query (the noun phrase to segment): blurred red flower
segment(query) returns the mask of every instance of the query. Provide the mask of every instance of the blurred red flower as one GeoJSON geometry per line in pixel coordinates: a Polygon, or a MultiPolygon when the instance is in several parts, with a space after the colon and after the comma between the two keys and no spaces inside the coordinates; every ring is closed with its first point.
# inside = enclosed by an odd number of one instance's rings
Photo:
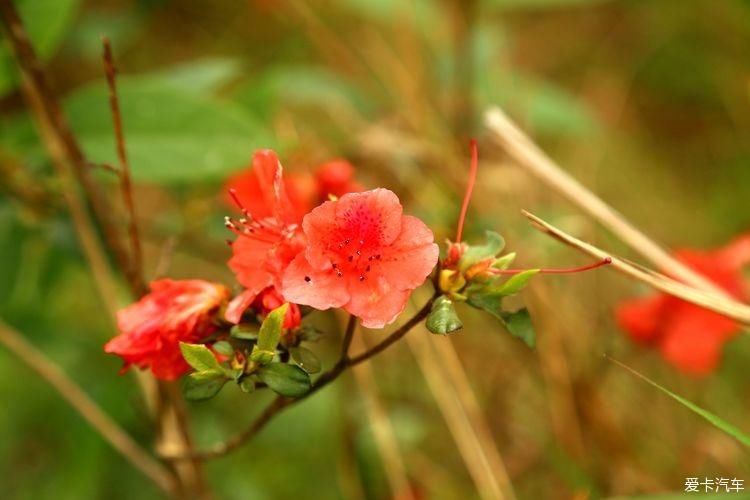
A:
{"type": "Polygon", "coordinates": [[[314,175],[317,190],[318,202],[326,201],[331,196],[340,197],[348,193],[359,192],[363,191],[363,187],[359,183],[354,180],[354,168],[349,162],[340,159],[328,162],[321,165],[317,168],[314,175]]]}
{"type": "Polygon", "coordinates": [[[398,197],[387,189],[376,189],[366,192],[345,194],[339,200],[326,202],[305,216],[302,225],[308,243],[304,252],[298,254],[284,273],[281,292],[288,301],[321,309],[341,307],[360,318],[363,326],[371,328],[380,328],[393,321],[404,308],[412,290],[422,284],[435,265],[438,257],[438,250],[432,231],[418,218],[404,215],[398,197]]]}
{"type": "MultiPolygon", "coordinates": [[[[703,375],[713,372],[719,364],[723,345],[739,331],[740,325],[728,318],[667,294],[660,293],[622,303],[616,310],[617,323],[637,342],[658,346],[664,358],[685,373],[703,375]]],[[[747,297],[742,278],[742,267],[750,262],[750,235],[746,235],[717,250],[708,251],[681,250],[674,253],[677,259],[708,278],[738,300],[745,301],[747,297]]]]}
{"type": "MultiPolygon", "coordinates": [[[[244,312],[251,307],[263,318],[270,312],[279,307],[285,303],[283,296],[273,287],[265,288],[260,294],[255,294],[248,290],[246,290],[230,301],[225,313],[225,319],[230,322],[235,324],[239,323],[244,312]]],[[[301,312],[299,308],[296,304],[290,304],[289,308],[286,314],[283,328],[288,329],[293,329],[299,327],[301,322],[301,312]]]]}
{"type": "Polygon", "coordinates": [[[163,279],[150,283],[151,291],[137,302],[119,311],[117,317],[118,327],[120,334],[109,341],[104,347],[105,352],[116,354],[124,360],[123,372],[133,365],[143,368],[150,368],[156,378],[174,381],[189,370],[189,366],[183,359],[179,346],[179,342],[198,343],[213,332],[215,327],[213,322],[220,308],[229,299],[229,290],[222,285],[200,280],[178,280],[163,279]]]}

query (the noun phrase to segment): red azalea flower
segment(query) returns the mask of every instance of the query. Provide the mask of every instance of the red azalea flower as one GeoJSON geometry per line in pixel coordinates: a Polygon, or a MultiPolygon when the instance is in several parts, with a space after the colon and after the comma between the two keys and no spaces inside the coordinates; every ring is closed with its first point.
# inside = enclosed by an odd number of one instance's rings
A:
{"type": "Polygon", "coordinates": [[[119,311],[117,317],[120,334],[109,341],[104,348],[105,352],[116,354],[125,360],[124,372],[133,364],[141,368],[150,368],[156,378],[166,380],[175,380],[188,371],[189,367],[182,357],[179,347],[179,342],[198,343],[213,331],[215,315],[229,296],[229,290],[221,285],[200,280],[179,280],[162,279],[151,283],[151,292],[137,302],[119,311]]]}
{"type": "Polygon", "coordinates": [[[227,226],[239,235],[232,245],[233,255],[227,264],[235,272],[237,279],[247,290],[247,297],[256,296],[265,289],[272,286],[279,287],[281,274],[298,253],[304,249],[304,237],[299,226],[299,217],[293,204],[288,196],[282,176],[282,168],[275,153],[269,150],[260,150],[253,157],[253,171],[260,190],[253,201],[262,201],[262,209],[256,209],[254,213],[244,205],[244,200],[238,198],[237,202],[243,209],[246,218],[237,222],[227,219],[227,226]]]}
{"type": "Polygon", "coordinates": [[[385,189],[376,189],[360,193],[346,194],[337,200],[324,203],[305,216],[302,226],[308,242],[306,250],[298,255],[284,273],[281,290],[284,297],[291,302],[308,305],[318,309],[341,307],[360,318],[363,327],[380,328],[393,321],[404,308],[412,290],[422,284],[435,265],[438,257],[438,249],[431,231],[424,223],[415,217],[403,215],[401,205],[395,193],[385,189]]]}
{"type": "MultiPolygon", "coordinates": [[[[255,153],[250,167],[230,177],[225,186],[225,193],[234,192],[234,197],[226,196],[226,202],[231,206],[236,206],[234,202],[235,197],[251,216],[258,219],[274,216],[273,207],[277,204],[276,195],[272,187],[277,170],[278,160],[274,152],[269,150],[262,150],[255,153]]],[[[283,202],[286,206],[287,215],[291,215],[295,222],[301,221],[303,216],[313,207],[313,201],[317,194],[317,188],[315,180],[308,175],[290,175],[283,178],[283,202]]]]}
{"type": "MultiPolygon", "coordinates": [[[[315,206],[329,199],[330,195],[338,197],[350,192],[358,192],[363,190],[362,186],[354,180],[354,167],[345,160],[333,160],[319,166],[313,175],[307,174],[293,174],[285,176],[282,182],[291,211],[296,217],[296,222],[301,222],[303,216],[315,206]]],[[[225,185],[225,193],[233,192],[235,197],[254,218],[261,218],[271,216],[268,186],[269,182],[268,171],[258,167],[259,160],[256,155],[250,168],[231,177],[225,185]]],[[[227,196],[225,200],[230,206],[236,206],[233,197],[227,196]]]]}
{"type": "MultiPolygon", "coordinates": [[[[739,331],[740,325],[728,318],[690,303],[666,294],[659,293],[648,297],[631,300],[620,305],[616,311],[616,318],[621,327],[635,340],[644,343],[658,345],[665,359],[686,373],[704,375],[714,371],[718,365],[723,345],[739,331]]],[[[743,301],[747,299],[742,279],[741,268],[750,262],[750,235],[747,235],[716,251],[681,250],[675,253],[676,258],[715,283],[738,300],[743,301]]]]}
{"type": "MultiPolygon", "coordinates": [[[[274,287],[268,287],[259,294],[255,294],[247,290],[243,292],[230,301],[225,313],[225,319],[230,322],[235,324],[239,323],[243,314],[248,308],[252,307],[263,317],[286,302],[283,297],[274,287]]],[[[294,329],[300,326],[301,322],[301,312],[299,308],[296,304],[290,304],[289,308],[286,314],[283,328],[288,329],[294,329]]]]}
{"type": "Polygon", "coordinates": [[[340,197],[348,193],[363,191],[363,187],[354,180],[354,168],[348,161],[339,159],[328,162],[321,165],[316,169],[315,176],[319,200],[321,202],[328,200],[330,196],[340,197]]]}

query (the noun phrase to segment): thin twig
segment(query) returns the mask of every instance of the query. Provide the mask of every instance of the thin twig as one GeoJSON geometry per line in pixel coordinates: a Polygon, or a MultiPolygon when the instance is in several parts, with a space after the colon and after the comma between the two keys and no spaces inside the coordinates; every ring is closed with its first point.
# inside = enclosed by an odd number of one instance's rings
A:
{"type": "Polygon", "coordinates": [[[612,255],[590,244],[576,238],[555,227],[529,212],[523,211],[537,229],[578,250],[599,259],[610,257],[611,261],[610,267],[634,279],[647,284],[663,292],[708,309],[750,326],[750,306],[738,302],[713,293],[706,292],[680,282],[661,274],[612,255]]]}
{"type": "Polygon", "coordinates": [[[8,348],[11,352],[39,375],[48,383],[116,450],[134,466],[142,472],[166,493],[173,493],[174,487],[173,477],[165,467],[151,456],[141,447],[84,392],[61,368],[32,345],[18,332],[0,320],[0,342],[8,348]]]}
{"type": "Polygon", "coordinates": [[[649,260],[660,270],[698,289],[727,297],[726,292],[706,278],[674,258],[656,243],[633,225],[623,216],[568,174],[527,137],[512,120],[495,106],[486,112],[485,121],[494,138],[517,162],[540,180],[596,219],[632,248],[649,260]]]}
{"type": "Polygon", "coordinates": [[[248,428],[224,442],[215,445],[205,450],[182,454],[160,453],[165,459],[176,461],[196,459],[201,460],[208,460],[223,456],[235,450],[247,442],[263,429],[272,418],[286,408],[306,399],[338,378],[344,371],[369,359],[382,351],[408,333],[415,326],[425,319],[431,310],[432,303],[437,295],[436,293],[413,317],[382,341],[359,355],[351,358],[340,358],[333,368],[320,376],[306,394],[296,399],[289,399],[278,395],[272,402],[248,428]]]}
{"type": "Polygon", "coordinates": [[[340,358],[340,363],[348,363],[349,359],[349,349],[351,345],[354,333],[356,329],[356,317],[350,314],[347,324],[344,336],[342,343],[340,358]]]}
{"type": "MultiPolygon", "coordinates": [[[[113,212],[106,198],[89,174],[89,165],[62,111],[60,104],[48,83],[41,64],[27,35],[22,22],[12,1],[4,0],[0,2],[0,18],[5,26],[9,41],[22,75],[22,89],[33,116],[39,128],[46,147],[54,164],[74,174],[92,208],[97,221],[107,243],[120,267],[124,269],[128,269],[129,255],[113,220],[113,212]]],[[[82,245],[86,246],[86,242],[82,240],[82,245]]]]}
{"type": "Polygon", "coordinates": [[[130,169],[126,151],[122,119],[117,91],[116,70],[113,59],[110,41],[107,37],[102,37],[103,53],[103,65],[109,91],[109,99],[116,141],[116,147],[119,164],[120,187],[123,199],[129,218],[128,230],[131,248],[131,257],[130,264],[126,272],[130,274],[130,280],[144,292],[146,288],[143,280],[142,257],[142,251],[138,227],[130,173],[130,169]]]}

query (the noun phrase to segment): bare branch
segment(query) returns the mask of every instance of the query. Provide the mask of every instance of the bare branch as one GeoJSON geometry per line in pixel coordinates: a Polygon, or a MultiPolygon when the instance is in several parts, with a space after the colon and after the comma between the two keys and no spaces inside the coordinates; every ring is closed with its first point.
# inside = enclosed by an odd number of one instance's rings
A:
{"type": "Polygon", "coordinates": [[[131,247],[131,259],[128,271],[134,283],[138,283],[143,287],[142,251],[139,234],[130,173],[130,169],[127,157],[123,128],[116,83],[116,69],[114,65],[110,41],[107,37],[102,37],[104,69],[109,91],[109,99],[116,141],[116,146],[119,164],[120,185],[123,199],[129,218],[128,230],[131,247]]]}
{"type": "Polygon", "coordinates": [[[558,192],[609,229],[623,241],[650,261],[662,271],[696,288],[719,295],[728,297],[727,293],[712,282],[674,258],[656,243],[628,221],[619,213],[564,171],[521,131],[515,123],[498,108],[494,107],[486,111],[485,120],[487,126],[493,134],[493,138],[505,149],[518,164],[526,169],[549,187],[558,192]]]}
{"type": "Polygon", "coordinates": [[[141,447],[84,392],[62,369],[27,341],[22,335],[0,320],[0,342],[8,348],[11,352],[39,375],[48,383],[114,448],[133,465],[154,482],[160,489],[169,494],[173,493],[175,485],[171,473],[141,447]]]}
{"type": "Polygon", "coordinates": [[[555,227],[529,212],[522,212],[533,224],[537,229],[582,252],[600,259],[611,257],[611,263],[610,267],[636,280],[647,284],[663,292],[708,309],[750,326],[750,307],[746,305],[720,295],[697,289],[656,272],[637,265],[621,258],[615,257],[609,253],[574,237],[555,227]]]}

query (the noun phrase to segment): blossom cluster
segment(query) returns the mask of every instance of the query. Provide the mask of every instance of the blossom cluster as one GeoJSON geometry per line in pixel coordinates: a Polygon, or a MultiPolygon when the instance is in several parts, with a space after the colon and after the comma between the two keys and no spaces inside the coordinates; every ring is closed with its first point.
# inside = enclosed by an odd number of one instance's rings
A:
{"type": "Polygon", "coordinates": [[[228,264],[243,290],[231,299],[229,289],[222,285],[199,280],[159,280],[152,283],[152,290],[138,302],[120,311],[118,319],[119,335],[106,344],[105,350],[123,357],[126,369],[131,365],[150,369],[157,378],[173,380],[190,370],[180,351],[180,343],[203,343],[211,345],[224,337],[215,334],[243,322],[260,321],[284,304],[288,304],[281,328],[292,333],[301,326],[301,305],[317,309],[341,308],[359,318],[363,327],[381,328],[394,321],[405,307],[411,292],[425,281],[437,263],[438,251],[432,231],[418,218],[404,214],[400,201],[393,192],[381,188],[365,191],[353,179],[353,168],[346,162],[339,160],[322,165],[313,176],[284,176],[281,164],[273,150],[260,150],[255,153],[250,169],[230,179],[227,188],[231,200],[242,211],[239,218],[226,217],[226,226],[236,234],[228,264]]]}

